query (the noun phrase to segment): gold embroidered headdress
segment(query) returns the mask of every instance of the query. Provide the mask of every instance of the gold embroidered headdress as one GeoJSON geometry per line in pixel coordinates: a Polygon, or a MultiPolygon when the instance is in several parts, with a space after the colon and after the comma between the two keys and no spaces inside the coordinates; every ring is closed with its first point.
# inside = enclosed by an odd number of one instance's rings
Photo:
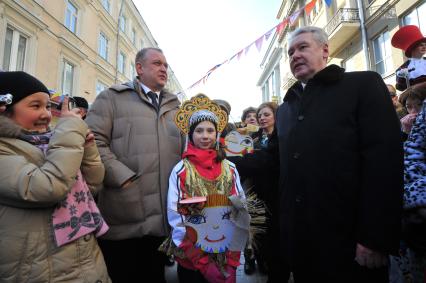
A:
{"type": "Polygon", "coordinates": [[[189,100],[183,103],[178,111],[175,116],[175,123],[182,133],[186,136],[185,151],[188,140],[188,136],[190,128],[193,124],[198,123],[202,121],[210,121],[216,124],[218,133],[217,140],[217,145],[219,140],[220,134],[225,128],[227,124],[228,117],[225,111],[221,109],[219,105],[211,100],[205,95],[200,93],[193,97],[189,100]]]}

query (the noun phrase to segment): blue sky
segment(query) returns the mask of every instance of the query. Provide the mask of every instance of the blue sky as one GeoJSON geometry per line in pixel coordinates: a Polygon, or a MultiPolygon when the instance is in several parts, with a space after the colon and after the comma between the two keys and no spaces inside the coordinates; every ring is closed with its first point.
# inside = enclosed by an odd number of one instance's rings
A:
{"type": "MultiPolygon", "coordinates": [[[[279,23],[276,17],[282,0],[217,0],[213,1],[201,0],[133,0],[158,44],[163,50],[169,63],[184,89],[190,86],[204,76],[210,68],[228,59],[279,23]]],[[[231,117],[234,121],[238,121],[244,108],[251,106],[258,106],[261,102],[261,91],[256,85],[260,72],[260,61],[268,45],[265,42],[260,53],[253,46],[247,54],[241,56],[240,60],[233,60],[228,64],[221,66],[212,73],[205,84],[201,84],[185,93],[190,97],[201,91],[211,98],[219,98],[228,100],[232,105],[231,117]]]]}

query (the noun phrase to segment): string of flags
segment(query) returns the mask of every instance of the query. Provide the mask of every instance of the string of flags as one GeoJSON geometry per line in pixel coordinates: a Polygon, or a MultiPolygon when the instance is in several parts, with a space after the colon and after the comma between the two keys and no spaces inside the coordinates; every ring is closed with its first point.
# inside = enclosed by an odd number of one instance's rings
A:
{"type": "MultiPolygon", "coordinates": [[[[308,15],[312,12],[316,5],[317,1],[323,1],[323,0],[312,0],[301,8],[297,10],[287,17],[282,21],[245,47],[237,52],[232,56],[221,63],[216,65],[207,71],[205,75],[190,86],[185,90],[190,90],[201,83],[205,84],[211,74],[223,65],[227,64],[236,59],[239,61],[243,54],[245,56],[254,44],[259,53],[261,49],[264,42],[267,42],[274,31],[279,34],[284,30],[287,25],[294,26],[298,18],[304,13],[308,15]]],[[[324,1],[329,8],[332,4],[332,0],[325,0],[324,1]]]]}

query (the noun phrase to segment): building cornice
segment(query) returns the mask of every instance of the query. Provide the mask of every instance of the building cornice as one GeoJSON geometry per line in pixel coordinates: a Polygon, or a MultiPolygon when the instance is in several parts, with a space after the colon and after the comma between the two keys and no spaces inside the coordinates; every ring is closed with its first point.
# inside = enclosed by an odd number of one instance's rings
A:
{"type": "Polygon", "coordinates": [[[61,36],[58,36],[58,40],[61,45],[69,49],[70,50],[82,60],[84,60],[88,59],[88,56],[80,50],[80,49],[75,46],[65,38],[61,36]]]}
{"type": "MultiPolygon", "coordinates": [[[[48,26],[40,20],[37,16],[33,14],[25,7],[20,3],[16,1],[10,0],[5,0],[5,4],[20,14],[26,19],[39,28],[39,29],[44,30],[48,28],[48,26]]],[[[39,7],[38,3],[34,1],[34,3],[36,3],[39,7]]]]}

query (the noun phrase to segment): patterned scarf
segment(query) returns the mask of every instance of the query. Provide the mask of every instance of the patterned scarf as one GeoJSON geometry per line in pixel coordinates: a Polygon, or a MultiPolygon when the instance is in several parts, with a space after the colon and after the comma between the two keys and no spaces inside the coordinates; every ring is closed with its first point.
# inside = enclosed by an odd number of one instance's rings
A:
{"type": "MultiPolygon", "coordinates": [[[[65,199],[58,204],[52,215],[52,223],[54,234],[54,238],[58,247],[71,242],[90,233],[94,233],[98,237],[106,233],[109,228],[102,217],[91,193],[84,179],[80,170],[78,170],[76,181],[71,188],[65,199]]],[[[46,154],[52,133],[50,131],[42,134],[25,132],[19,138],[28,142],[39,148],[46,154]]]]}

